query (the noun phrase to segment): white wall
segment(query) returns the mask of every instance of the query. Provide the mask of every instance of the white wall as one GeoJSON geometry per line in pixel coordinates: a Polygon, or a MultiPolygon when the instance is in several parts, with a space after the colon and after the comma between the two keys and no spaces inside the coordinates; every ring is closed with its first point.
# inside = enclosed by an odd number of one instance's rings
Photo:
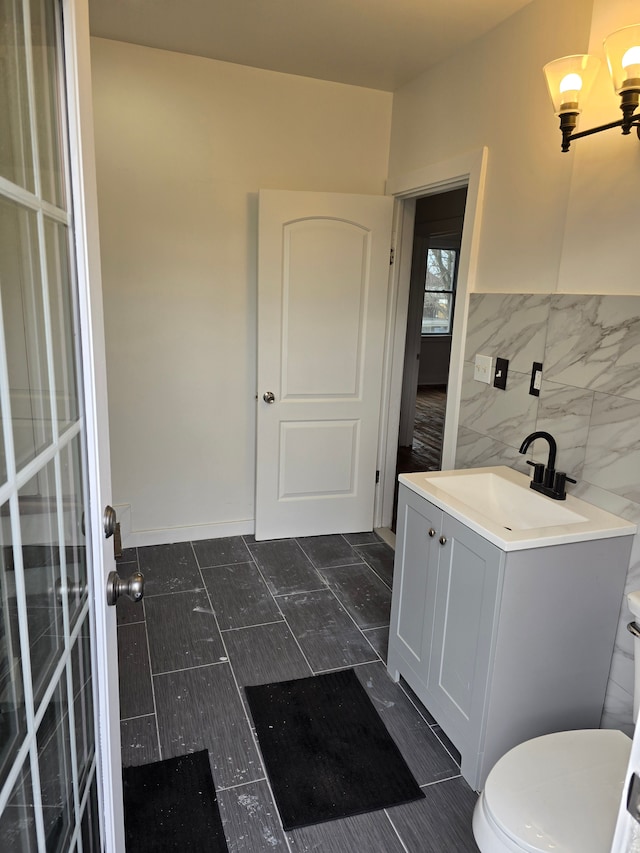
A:
{"type": "MultiPolygon", "coordinates": [[[[640,196],[640,146],[635,130],[627,137],[622,136],[619,129],[612,129],[575,142],[575,159],[566,224],[558,289],[564,292],[628,294],[640,294],[640,277],[638,267],[638,200],[640,196]]],[[[620,119],[619,96],[615,94],[607,68],[603,48],[603,39],[618,28],[640,22],[640,9],[637,0],[595,0],[592,26],[588,52],[600,57],[602,62],[592,93],[580,118],[579,130],[620,119]]]]}
{"type": "Polygon", "coordinates": [[[535,0],[500,26],[395,93],[389,175],[403,174],[487,145],[489,154],[476,289],[483,291],[526,292],[549,292],[556,291],[571,173],[573,154],[560,156],[560,138],[541,68],[547,62],[562,55],[587,51],[591,15],[591,0],[535,0]]]}
{"type": "Polygon", "coordinates": [[[131,533],[124,545],[155,543],[252,531],[254,517],[257,191],[272,188],[383,194],[388,162],[392,95],[94,38],[92,42],[98,183],[110,405],[114,502],[131,506],[131,533]]]}

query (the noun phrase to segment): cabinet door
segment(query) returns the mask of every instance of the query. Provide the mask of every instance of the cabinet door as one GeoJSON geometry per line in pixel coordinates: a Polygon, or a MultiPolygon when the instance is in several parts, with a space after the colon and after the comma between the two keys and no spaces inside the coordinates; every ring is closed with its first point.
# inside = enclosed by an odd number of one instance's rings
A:
{"type": "Polygon", "coordinates": [[[438,705],[445,730],[462,752],[465,745],[477,744],[481,731],[489,670],[493,630],[498,608],[498,586],[502,562],[502,551],[457,521],[445,514],[443,524],[444,544],[437,540],[440,551],[438,564],[428,685],[428,691],[438,705]]]}
{"type": "Polygon", "coordinates": [[[438,537],[442,529],[443,512],[401,485],[399,493],[397,533],[391,623],[390,653],[393,646],[409,665],[410,664],[426,683],[433,622],[425,611],[434,609],[426,603],[433,600],[437,573],[436,568],[438,557],[438,537]]]}

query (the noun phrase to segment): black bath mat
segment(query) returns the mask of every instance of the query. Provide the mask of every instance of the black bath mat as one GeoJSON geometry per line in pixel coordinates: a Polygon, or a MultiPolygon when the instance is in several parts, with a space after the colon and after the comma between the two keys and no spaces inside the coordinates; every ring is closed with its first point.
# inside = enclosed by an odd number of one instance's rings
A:
{"type": "Polygon", "coordinates": [[[318,676],[245,688],[260,746],[284,828],[291,829],[397,805],[425,797],[352,669],[318,676]]]}
{"type": "Polygon", "coordinates": [[[126,853],[160,853],[164,851],[182,851],[216,853],[228,853],[226,842],[218,809],[208,754],[206,750],[150,764],[125,768],[123,772],[126,853]]]}

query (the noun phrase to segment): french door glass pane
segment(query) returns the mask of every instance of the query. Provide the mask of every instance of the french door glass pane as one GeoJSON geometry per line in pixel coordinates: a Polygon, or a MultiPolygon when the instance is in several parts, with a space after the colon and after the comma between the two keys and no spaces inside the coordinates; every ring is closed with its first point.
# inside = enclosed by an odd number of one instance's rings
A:
{"type": "Polygon", "coordinates": [[[5,331],[16,462],[18,470],[32,459],[52,441],[52,431],[49,380],[47,361],[43,298],[39,264],[37,218],[35,213],[11,201],[0,199],[0,282],[5,331]]]}
{"type": "Polygon", "coordinates": [[[82,837],[83,853],[100,853],[101,849],[99,824],[98,817],[98,805],[96,781],[95,778],[91,786],[88,800],[82,820],[82,837]]]}
{"type": "Polygon", "coordinates": [[[64,529],[64,546],[66,588],[69,610],[70,630],[72,630],[76,620],[87,598],[87,555],[84,530],[84,500],[82,478],[80,437],[76,436],[71,443],[61,450],[60,458],[62,493],[62,506],[64,529]]]}
{"type": "Polygon", "coordinates": [[[73,779],[71,759],[68,708],[66,698],[65,679],[61,678],[53,694],[37,733],[38,763],[47,853],[67,850],[69,837],[74,815],[73,788],[73,779]]]}
{"type": "MultiPolygon", "coordinates": [[[[83,636],[82,631],[73,648],[72,657],[75,733],[78,774],[81,787],[87,777],[93,759],[95,744],[93,717],[93,704],[91,670],[90,647],[88,636],[83,636]]],[[[88,619],[86,626],[88,630],[88,619]]]]}
{"type": "Polygon", "coordinates": [[[61,126],[59,118],[60,110],[60,100],[56,62],[55,5],[45,0],[31,0],[30,6],[37,132],[42,197],[60,207],[64,207],[62,146],[59,138],[61,126]]]}
{"type": "Polygon", "coordinates": [[[29,757],[27,756],[26,763],[19,775],[6,807],[0,816],[0,850],[15,853],[34,853],[37,849],[35,819],[29,757]]]}
{"type": "Polygon", "coordinates": [[[56,405],[59,431],[63,432],[66,427],[77,421],[79,414],[73,328],[73,307],[71,303],[71,283],[69,279],[70,262],[68,243],[68,231],[66,227],[45,217],[44,224],[45,232],[48,286],[52,331],[52,342],[56,395],[56,405]]]}
{"type": "Polygon", "coordinates": [[[1,600],[0,623],[0,788],[5,781],[26,732],[26,720],[20,658],[20,647],[15,587],[15,573],[13,569],[13,559],[9,507],[6,503],[0,510],[0,521],[2,537],[0,545],[0,590],[1,600]]]}
{"type": "Polygon", "coordinates": [[[34,191],[34,176],[27,87],[26,59],[22,5],[18,0],[3,0],[0,4],[0,31],[2,39],[2,49],[0,53],[0,127],[0,175],[30,191],[34,191]]]}
{"type": "Polygon", "coordinates": [[[33,687],[35,702],[39,702],[48,684],[48,680],[63,651],[64,644],[62,607],[58,597],[60,586],[60,557],[57,516],[54,463],[50,463],[20,490],[19,497],[23,550],[24,582],[25,586],[33,687]]]}

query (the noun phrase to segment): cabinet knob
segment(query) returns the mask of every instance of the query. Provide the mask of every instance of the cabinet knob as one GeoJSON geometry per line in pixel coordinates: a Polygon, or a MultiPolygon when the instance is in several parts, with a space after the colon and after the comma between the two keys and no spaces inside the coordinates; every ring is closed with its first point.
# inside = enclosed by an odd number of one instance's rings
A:
{"type": "Polygon", "coordinates": [[[447,539],[443,534],[441,537],[440,535],[439,541],[441,545],[445,545],[447,541],[447,539]]]}
{"type": "Polygon", "coordinates": [[[434,528],[430,528],[428,531],[428,535],[433,538],[436,534],[436,530],[434,528]]]}

